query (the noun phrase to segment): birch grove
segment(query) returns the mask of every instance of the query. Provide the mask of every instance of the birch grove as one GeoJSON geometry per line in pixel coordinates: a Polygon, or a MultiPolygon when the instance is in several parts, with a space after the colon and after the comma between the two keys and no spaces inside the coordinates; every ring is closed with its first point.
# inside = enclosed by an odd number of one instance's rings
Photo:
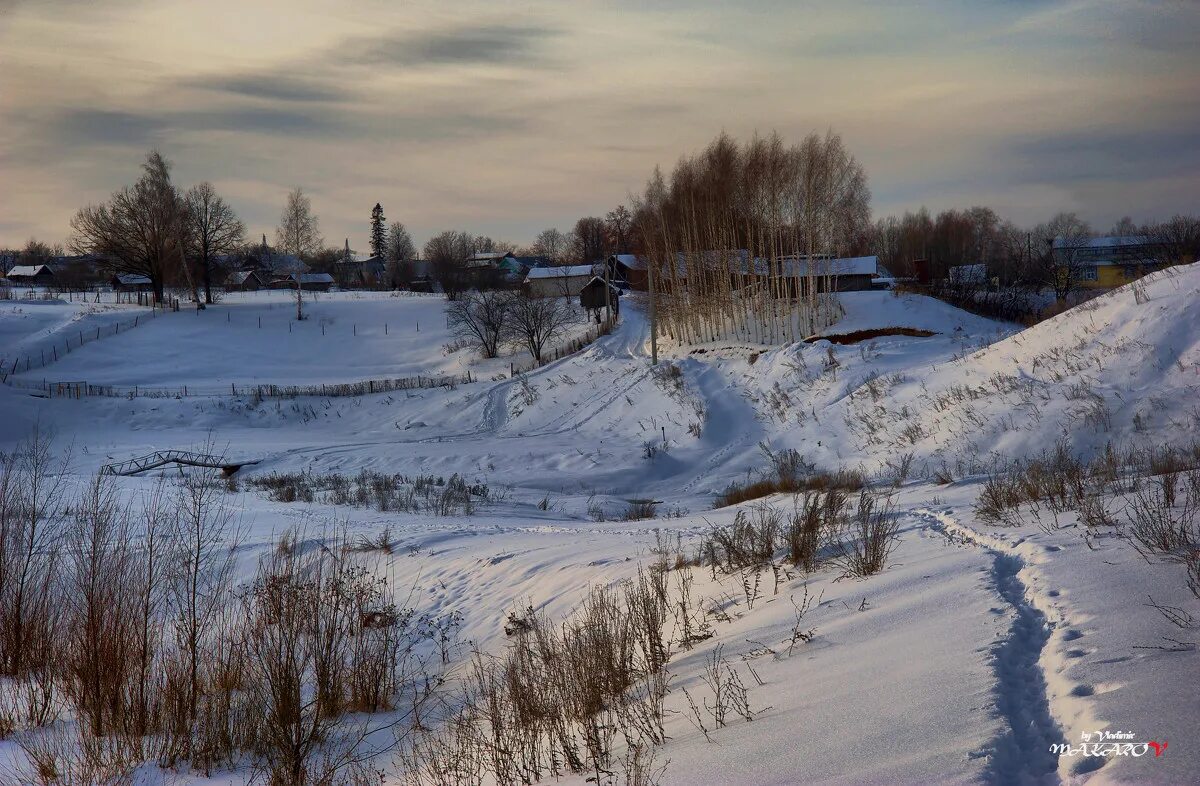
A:
{"type": "Polygon", "coordinates": [[[741,144],[722,133],[699,154],[681,159],[667,179],[657,168],[636,205],[636,230],[657,300],[657,311],[664,334],[687,345],[729,338],[767,344],[793,342],[814,333],[840,316],[834,274],[827,260],[852,254],[864,248],[869,232],[869,191],[864,169],[846,149],[839,135],[810,135],[797,145],[787,146],[776,133],[741,144]]]}

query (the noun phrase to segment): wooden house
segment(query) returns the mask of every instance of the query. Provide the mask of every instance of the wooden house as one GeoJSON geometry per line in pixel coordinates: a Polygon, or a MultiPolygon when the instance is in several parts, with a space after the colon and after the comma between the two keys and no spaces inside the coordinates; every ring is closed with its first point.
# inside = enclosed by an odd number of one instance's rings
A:
{"type": "Polygon", "coordinates": [[[228,291],[257,291],[266,287],[266,284],[256,270],[232,271],[227,277],[225,283],[225,289],[228,291]]]}
{"type": "Polygon", "coordinates": [[[584,309],[598,311],[611,305],[614,313],[619,313],[619,300],[621,293],[620,288],[610,282],[606,283],[603,278],[594,275],[582,288],[579,295],[580,304],[584,309]],[[608,293],[606,297],[606,288],[608,293]]]}
{"type": "Polygon", "coordinates": [[[47,265],[39,264],[37,265],[18,265],[11,268],[6,276],[13,284],[23,286],[53,286],[56,282],[55,272],[47,265]]]}
{"type": "Polygon", "coordinates": [[[109,283],[114,292],[149,292],[153,291],[153,287],[151,279],[145,275],[130,273],[119,273],[112,276],[109,283]]]}
{"type": "Polygon", "coordinates": [[[595,275],[595,267],[591,265],[578,265],[543,268],[534,268],[528,271],[524,280],[524,290],[529,297],[574,297],[580,294],[583,288],[595,275]]]}

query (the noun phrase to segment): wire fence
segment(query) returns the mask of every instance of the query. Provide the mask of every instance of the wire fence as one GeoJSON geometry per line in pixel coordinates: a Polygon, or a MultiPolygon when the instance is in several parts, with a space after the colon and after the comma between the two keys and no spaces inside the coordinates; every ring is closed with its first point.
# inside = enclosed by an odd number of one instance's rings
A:
{"type": "Polygon", "coordinates": [[[437,388],[452,388],[478,380],[469,371],[462,375],[419,375],[414,377],[367,380],[345,383],[329,383],[305,385],[245,384],[232,383],[227,387],[185,385],[166,387],[135,385],[131,386],[90,384],[84,381],[63,381],[12,379],[8,384],[15,388],[39,392],[49,398],[81,399],[91,397],[128,398],[242,397],[262,399],[282,399],[313,396],[330,397],[357,396],[389,392],[437,388]]]}
{"type": "MultiPolygon", "coordinates": [[[[109,324],[77,329],[74,335],[68,334],[63,336],[61,343],[57,340],[48,346],[38,347],[36,356],[32,351],[8,357],[0,356],[0,383],[8,383],[11,375],[45,367],[87,344],[101,339],[118,335],[123,331],[128,331],[148,322],[161,314],[178,312],[181,304],[177,298],[169,298],[165,303],[156,303],[148,299],[145,305],[152,307],[148,314],[137,314],[130,320],[118,320],[109,324]]],[[[127,293],[133,295],[138,293],[127,293]]]]}
{"type": "Polygon", "coordinates": [[[531,371],[567,356],[577,353],[603,336],[610,334],[616,325],[616,316],[607,317],[598,325],[589,329],[583,336],[577,337],[548,353],[544,353],[540,362],[535,360],[520,366],[514,364],[510,366],[510,371],[513,376],[531,371]]]}
{"type": "MultiPolygon", "coordinates": [[[[208,385],[157,386],[92,384],[81,380],[30,380],[11,376],[16,371],[26,372],[27,367],[18,359],[7,373],[0,372],[0,381],[12,387],[36,392],[48,398],[81,399],[94,397],[123,398],[247,397],[253,399],[287,399],[301,397],[348,397],[390,392],[454,387],[479,381],[470,370],[460,375],[419,375],[410,377],[373,379],[342,383],[326,383],[303,385],[247,384],[230,383],[228,387],[208,385]]],[[[580,351],[601,337],[611,333],[615,324],[615,318],[606,318],[602,323],[544,355],[541,360],[522,365],[510,364],[510,374],[514,376],[525,373],[580,351]]],[[[136,320],[123,328],[114,324],[112,334],[98,328],[93,338],[81,333],[76,348],[106,335],[115,335],[140,323],[136,320]]],[[[58,358],[57,353],[50,359],[33,357],[28,360],[41,360],[41,367],[58,358]]]]}

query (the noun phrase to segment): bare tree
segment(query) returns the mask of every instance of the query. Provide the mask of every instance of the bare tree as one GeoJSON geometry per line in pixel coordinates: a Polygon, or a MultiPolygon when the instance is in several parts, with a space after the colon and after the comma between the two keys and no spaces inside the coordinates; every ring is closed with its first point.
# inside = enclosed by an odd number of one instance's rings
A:
{"type": "Polygon", "coordinates": [[[310,256],[321,249],[324,242],[319,230],[319,220],[312,210],[311,201],[302,188],[298,187],[289,193],[276,232],[276,244],[283,252],[300,257],[310,256]]]}
{"type": "Polygon", "coordinates": [[[578,264],[590,264],[603,259],[608,248],[608,234],[604,220],[597,217],[582,217],[576,223],[573,231],[574,241],[573,255],[578,264]]]}
{"type": "Polygon", "coordinates": [[[387,241],[387,271],[391,286],[395,287],[403,283],[407,283],[411,278],[411,261],[416,257],[416,249],[410,234],[401,222],[392,222],[390,226],[387,241]]]}
{"type": "Polygon", "coordinates": [[[473,252],[474,237],[465,232],[445,231],[431,238],[425,245],[424,251],[426,259],[430,262],[434,278],[438,281],[449,300],[454,301],[468,288],[470,282],[465,264],[473,252]]]}
{"type": "Polygon", "coordinates": [[[543,351],[549,344],[563,335],[571,320],[571,310],[565,302],[555,297],[540,298],[517,295],[512,300],[509,313],[508,336],[525,347],[539,364],[543,361],[543,351]]]}
{"type": "Polygon", "coordinates": [[[1046,224],[1034,231],[1047,245],[1044,274],[1045,283],[1052,288],[1057,301],[1063,302],[1074,292],[1079,289],[1088,272],[1087,255],[1087,242],[1092,236],[1090,226],[1075,214],[1063,212],[1056,215],[1046,224]]]}
{"type": "Polygon", "coordinates": [[[632,241],[633,215],[625,205],[618,205],[615,209],[609,212],[605,218],[606,227],[609,237],[609,245],[615,253],[621,254],[629,253],[632,241]]]}
{"type": "Polygon", "coordinates": [[[1200,217],[1177,215],[1167,221],[1149,227],[1148,240],[1159,261],[1166,264],[1181,264],[1200,260],[1200,217]]]}
{"type": "Polygon", "coordinates": [[[230,206],[216,192],[211,183],[205,181],[191,188],[185,196],[187,211],[188,234],[194,247],[193,252],[200,266],[206,304],[212,304],[212,271],[214,257],[235,252],[244,243],[245,226],[230,206]]]}
{"type": "Polygon", "coordinates": [[[536,238],[532,247],[535,254],[547,257],[552,261],[558,262],[566,251],[566,236],[556,228],[549,228],[539,233],[536,238]]]}
{"type": "Polygon", "coordinates": [[[56,256],[62,255],[63,251],[61,245],[49,245],[34,238],[30,238],[23,249],[19,254],[19,262],[24,265],[31,265],[46,264],[56,256]]]}
{"type": "Polygon", "coordinates": [[[698,154],[680,160],[668,179],[657,169],[636,204],[634,229],[640,257],[646,261],[651,300],[652,348],[660,324],[673,339],[686,343],[716,340],[732,333],[756,342],[796,341],[834,318],[837,310],[836,285],[825,258],[852,253],[866,244],[869,227],[869,191],[864,170],[833,133],[809,136],[797,145],[787,146],[779,136],[757,137],[741,145],[724,133],[698,154]]]}
{"type": "Polygon", "coordinates": [[[180,243],[184,235],[186,211],[184,201],[170,180],[170,165],[158,151],[150,151],[142,168],[144,173],[134,185],[115,192],[106,204],[88,206],[80,210],[72,220],[73,235],[70,246],[78,253],[93,253],[106,257],[106,263],[113,271],[143,275],[150,279],[157,300],[162,300],[165,273],[168,265],[178,262],[182,255],[180,243]]]}
{"type": "Polygon", "coordinates": [[[455,336],[477,343],[485,358],[497,358],[500,344],[509,333],[513,311],[514,299],[512,293],[493,290],[480,292],[475,290],[450,303],[447,309],[447,322],[455,336]]]}

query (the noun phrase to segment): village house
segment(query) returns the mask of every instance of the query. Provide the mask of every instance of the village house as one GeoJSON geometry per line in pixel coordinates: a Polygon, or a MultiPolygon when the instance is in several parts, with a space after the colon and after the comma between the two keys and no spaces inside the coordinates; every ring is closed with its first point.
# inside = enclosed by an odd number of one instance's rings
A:
{"type": "Polygon", "coordinates": [[[22,286],[53,286],[56,282],[55,272],[46,263],[37,265],[16,265],[9,270],[6,277],[15,285],[22,286]]]}
{"type": "Polygon", "coordinates": [[[580,294],[585,285],[595,276],[595,265],[578,265],[542,268],[534,268],[528,271],[524,280],[524,290],[529,297],[574,297],[580,294]]]}
{"type": "Polygon", "coordinates": [[[411,260],[402,264],[402,271],[406,273],[408,277],[407,285],[411,291],[418,292],[432,293],[436,291],[436,282],[433,276],[432,263],[427,260],[411,260]]]}
{"type": "Polygon", "coordinates": [[[233,271],[226,277],[225,284],[226,291],[257,291],[267,286],[256,270],[243,270],[241,271],[233,271]]]}
{"type": "Polygon", "coordinates": [[[614,254],[607,258],[606,263],[609,269],[609,280],[623,288],[646,292],[648,288],[648,270],[644,259],[634,254],[614,254]]]}
{"type": "Polygon", "coordinates": [[[273,280],[270,285],[272,289],[294,289],[298,283],[301,289],[305,291],[328,292],[335,283],[333,276],[327,273],[290,273],[285,277],[273,280]]]}
{"type": "Polygon", "coordinates": [[[336,279],[339,287],[344,288],[367,287],[390,287],[387,275],[387,265],[384,257],[368,254],[350,254],[337,261],[335,268],[336,279]]]}
{"type": "Polygon", "coordinates": [[[752,267],[744,262],[736,275],[735,287],[761,286],[771,282],[780,295],[792,298],[807,297],[810,281],[817,292],[842,292],[871,290],[878,271],[878,256],[868,256],[844,258],[789,256],[772,260],[756,258],[752,267]]]}
{"type": "Polygon", "coordinates": [[[1183,260],[1165,260],[1150,239],[1144,236],[1103,236],[1074,241],[1064,238],[1056,238],[1053,242],[1053,253],[1055,262],[1062,271],[1071,271],[1081,286],[1088,288],[1111,288],[1121,286],[1146,274],[1183,260]]]}

